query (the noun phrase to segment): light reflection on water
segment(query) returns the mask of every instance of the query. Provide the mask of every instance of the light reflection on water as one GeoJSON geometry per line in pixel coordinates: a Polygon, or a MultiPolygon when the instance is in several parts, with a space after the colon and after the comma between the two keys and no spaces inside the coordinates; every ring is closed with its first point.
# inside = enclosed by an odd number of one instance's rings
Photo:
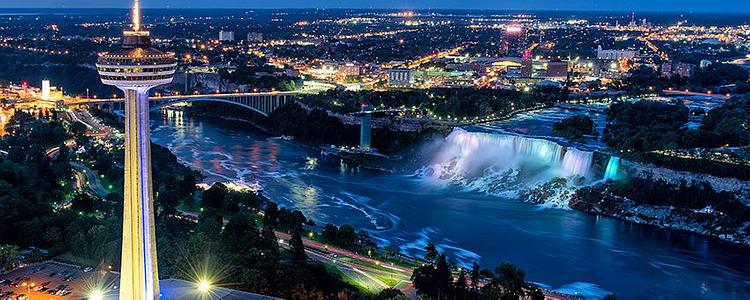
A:
{"type": "Polygon", "coordinates": [[[545,283],[553,287],[601,296],[605,290],[617,292],[624,299],[661,295],[664,299],[683,298],[750,299],[750,273],[749,250],[693,235],[620,222],[609,218],[586,215],[575,211],[546,209],[512,200],[464,190],[452,185],[435,184],[410,175],[381,173],[352,167],[339,159],[321,156],[315,151],[296,146],[280,139],[261,135],[237,124],[190,118],[177,113],[163,118],[154,118],[153,141],[169,147],[184,162],[199,170],[204,170],[208,181],[244,180],[249,183],[257,179],[271,198],[282,205],[298,208],[321,225],[329,222],[341,225],[346,223],[365,229],[383,245],[392,245],[409,254],[420,255],[423,247],[429,240],[463,265],[478,259],[484,267],[492,268],[499,262],[507,261],[517,264],[526,271],[528,280],[545,283]],[[308,168],[309,158],[317,158],[316,167],[308,168]]]}

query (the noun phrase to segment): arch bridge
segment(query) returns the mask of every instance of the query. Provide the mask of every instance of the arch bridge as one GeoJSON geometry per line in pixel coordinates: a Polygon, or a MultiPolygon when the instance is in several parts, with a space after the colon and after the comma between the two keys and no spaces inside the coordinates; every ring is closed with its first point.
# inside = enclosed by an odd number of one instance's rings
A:
{"type": "MultiPolygon", "coordinates": [[[[301,92],[269,92],[267,93],[243,93],[221,94],[203,94],[149,97],[152,110],[162,109],[161,108],[180,103],[201,102],[210,102],[225,103],[245,108],[253,111],[266,117],[272,112],[285,104],[293,102],[301,92]]],[[[125,102],[123,98],[113,98],[111,99],[74,99],[66,100],[65,103],[68,107],[77,107],[82,106],[103,108],[106,104],[111,108],[115,105],[125,102]]]]}

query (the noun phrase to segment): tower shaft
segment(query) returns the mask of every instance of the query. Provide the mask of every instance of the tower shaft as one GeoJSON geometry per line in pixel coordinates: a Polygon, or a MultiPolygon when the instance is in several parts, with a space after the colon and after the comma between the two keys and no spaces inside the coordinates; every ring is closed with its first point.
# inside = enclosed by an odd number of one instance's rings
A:
{"type": "Polygon", "coordinates": [[[158,299],[159,291],[153,204],[153,197],[151,177],[151,155],[148,94],[146,87],[136,89],[123,89],[125,93],[125,176],[122,255],[119,299],[138,300],[149,300],[158,299]]]}

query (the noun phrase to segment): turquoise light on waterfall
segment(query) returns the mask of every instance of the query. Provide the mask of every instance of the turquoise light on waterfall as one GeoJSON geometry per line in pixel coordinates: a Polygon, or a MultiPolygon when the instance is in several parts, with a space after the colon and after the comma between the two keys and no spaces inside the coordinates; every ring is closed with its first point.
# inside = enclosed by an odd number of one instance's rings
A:
{"type": "Polygon", "coordinates": [[[611,156],[607,165],[604,176],[604,179],[615,180],[619,171],[620,159],[619,157],[611,156]]]}

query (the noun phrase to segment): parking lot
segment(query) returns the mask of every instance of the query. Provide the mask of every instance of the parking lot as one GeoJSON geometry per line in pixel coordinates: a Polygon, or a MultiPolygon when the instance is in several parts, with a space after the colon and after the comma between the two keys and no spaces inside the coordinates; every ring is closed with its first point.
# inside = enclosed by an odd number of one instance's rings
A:
{"type": "Polygon", "coordinates": [[[0,300],[23,300],[47,300],[80,299],[85,298],[86,293],[95,287],[112,282],[112,276],[105,272],[97,272],[89,268],[83,268],[56,262],[47,262],[17,269],[9,273],[0,276],[0,300]]]}

